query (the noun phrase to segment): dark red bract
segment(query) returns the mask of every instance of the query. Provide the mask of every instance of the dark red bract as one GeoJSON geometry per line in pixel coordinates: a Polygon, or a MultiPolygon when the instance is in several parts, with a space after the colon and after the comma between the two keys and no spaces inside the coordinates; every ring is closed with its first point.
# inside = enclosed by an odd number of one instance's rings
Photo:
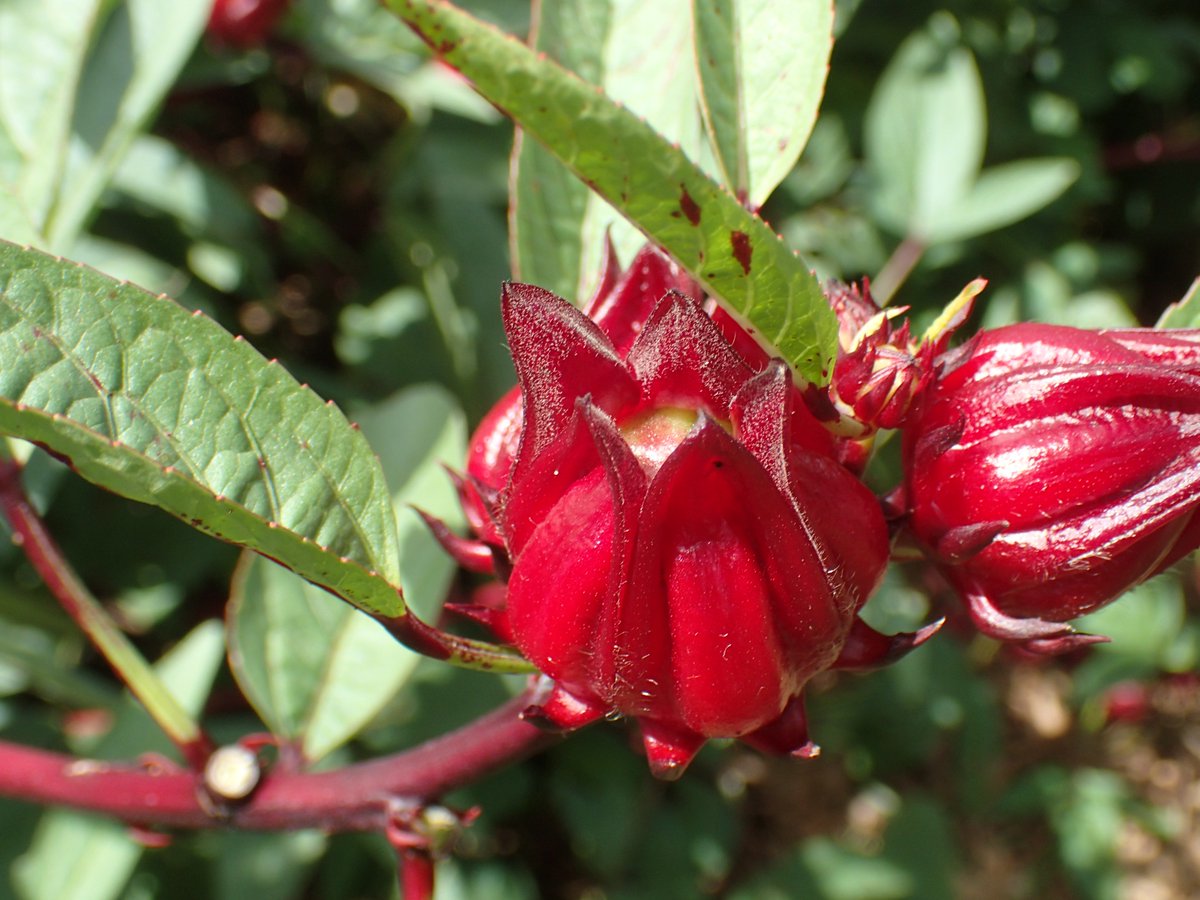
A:
{"type": "Polygon", "coordinates": [[[1104,605],[1130,587],[1164,569],[1200,544],[1200,389],[1196,333],[1136,331],[1098,333],[1050,325],[1020,324],[984,333],[942,359],[939,379],[926,393],[904,439],[910,530],[940,563],[984,632],[1046,651],[1063,650],[1093,637],[1070,634],[1066,621],[1104,605]]]}
{"type": "Polygon", "coordinates": [[[806,408],[782,361],[746,360],[696,301],[680,291],[695,289],[661,253],[645,249],[625,275],[609,277],[585,314],[548,292],[530,285],[508,284],[503,291],[503,320],[519,378],[519,390],[502,400],[480,427],[472,443],[462,494],[479,542],[443,537],[449,549],[474,568],[510,574],[503,604],[468,610],[518,647],[552,681],[533,715],[561,727],[574,727],[609,713],[638,719],[650,762],[657,774],[678,774],[708,737],[737,737],[776,752],[810,753],[801,693],[811,676],[830,667],[863,667],[888,661],[931,633],[885,637],[870,630],[856,615],[882,575],[889,551],[886,529],[877,499],[835,459],[833,439],[806,408]]]}

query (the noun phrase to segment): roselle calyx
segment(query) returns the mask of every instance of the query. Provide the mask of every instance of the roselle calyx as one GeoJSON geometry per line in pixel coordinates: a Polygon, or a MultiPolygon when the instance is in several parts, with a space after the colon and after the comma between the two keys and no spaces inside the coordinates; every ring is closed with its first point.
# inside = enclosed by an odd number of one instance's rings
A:
{"type": "Polygon", "coordinates": [[[809,412],[787,366],[780,360],[747,359],[695,298],[695,287],[664,255],[648,247],[624,274],[610,273],[584,313],[540,287],[510,283],[503,290],[503,319],[520,384],[487,416],[474,437],[460,491],[477,539],[443,541],[461,562],[508,578],[503,600],[463,610],[518,647],[545,675],[543,696],[527,715],[561,728],[574,728],[605,715],[636,718],[652,769],[661,776],[679,775],[707,738],[739,738],[768,751],[812,755],[801,695],[811,676],[830,668],[864,668],[892,660],[933,632],[884,637],[856,617],[882,575],[890,548],[879,501],[837,460],[833,436],[809,412]]]}
{"type": "Polygon", "coordinates": [[[1109,603],[1130,587],[1159,572],[1200,545],[1200,376],[1197,372],[1197,333],[1136,331],[1094,332],[1060,326],[1020,324],[985,332],[940,359],[938,378],[925,392],[904,437],[908,528],[939,564],[985,633],[1045,652],[1060,652],[1097,638],[1072,633],[1067,621],[1109,603]]]}

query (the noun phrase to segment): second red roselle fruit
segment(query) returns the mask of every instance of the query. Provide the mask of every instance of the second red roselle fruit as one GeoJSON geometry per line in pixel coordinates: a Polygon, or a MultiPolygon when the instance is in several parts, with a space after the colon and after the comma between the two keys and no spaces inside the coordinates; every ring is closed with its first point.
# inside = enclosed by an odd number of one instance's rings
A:
{"type": "Polygon", "coordinates": [[[207,26],[207,33],[218,41],[231,46],[244,49],[256,46],[266,41],[292,0],[214,0],[207,26]]]}
{"type": "Polygon", "coordinates": [[[1142,580],[1155,574],[1200,546],[1200,336],[1194,332],[1132,331],[1092,332],[1059,326],[1022,324],[985,332],[941,360],[941,373],[922,398],[904,438],[910,530],[942,566],[984,632],[1040,650],[1059,651],[1094,638],[1071,634],[1066,621],[1102,606],[1142,580]]]}
{"type": "Polygon", "coordinates": [[[835,459],[833,439],[805,407],[782,361],[748,363],[696,300],[679,291],[695,288],[663,255],[647,248],[620,279],[612,271],[585,314],[545,290],[513,283],[503,289],[503,321],[519,378],[518,392],[502,400],[476,433],[462,493],[480,541],[455,539],[438,529],[448,547],[466,564],[509,575],[502,603],[470,611],[516,645],[553,683],[533,715],[568,729],[610,713],[637,718],[651,766],[660,775],[678,774],[708,737],[738,738],[775,752],[811,753],[802,703],[802,688],[815,673],[834,667],[860,668],[891,660],[930,632],[885,638],[856,617],[881,576],[888,556],[888,535],[877,499],[835,459]]]}

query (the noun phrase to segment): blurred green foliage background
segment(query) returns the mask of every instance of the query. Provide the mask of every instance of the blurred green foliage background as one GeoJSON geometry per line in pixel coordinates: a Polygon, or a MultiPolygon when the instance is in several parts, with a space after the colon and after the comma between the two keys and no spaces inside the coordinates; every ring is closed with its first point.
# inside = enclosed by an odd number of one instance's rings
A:
{"type": "MultiPolygon", "coordinates": [[[[828,676],[812,686],[811,725],[824,754],[813,762],[766,759],[739,747],[709,747],[679,784],[654,783],[621,725],[594,726],[547,753],[449,798],[485,812],[439,872],[438,898],[693,898],[1169,898],[1200,894],[1200,633],[1195,569],[1190,561],[1084,623],[1114,642],[1055,661],[1029,660],[970,634],[935,574],[918,565],[897,566],[866,616],[886,631],[951,614],[945,633],[897,666],[866,677],[828,676]]],[[[402,499],[451,513],[453,502],[436,464],[460,462],[466,431],[514,380],[498,322],[499,282],[510,276],[505,223],[513,129],[371,0],[298,0],[269,44],[243,53],[202,41],[171,85],[163,107],[130,132],[90,210],[50,248],[206,311],[378,431],[380,452],[402,499]]],[[[976,275],[990,279],[977,325],[1032,319],[1092,327],[1153,322],[1200,271],[1200,17],[1187,4],[1120,0],[838,3],[835,46],[822,114],[805,154],[762,213],[825,277],[868,278],[927,319],[976,275]],[[951,62],[918,78],[913,60],[936,50],[951,62]],[[957,185],[913,175],[926,167],[965,173],[957,185]]],[[[260,715],[319,745],[329,764],[396,750],[463,722],[509,696],[515,684],[426,662],[394,667],[386,692],[363,702],[361,727],[329,733],[246,702],[224,658],[221,630],[236,554],[156,512],[107,496],[34,455],[27,477],[54,531],[92,587],[153,659],[170,650],[185,684],[214,682],[205,718],[223,739],[261,729],[260,715]]],[[[142,852],[116,825],[5,801],[0,806],[0,898],[368,898],[395,892],[391,852],[381,837],[209,834],[179,836],[169,849],[142,852]]],[[[94,755],[135,756],[162,743],[9,546],[0,547],[0,735],[94,755]]],[[[526,0],[477,0],[463,5],[519,35],[530,25],[526,0]]],[[[452,575],[413,570],[415,603],[433,611],[452,575]]],[[[414,520],[412,557],[431,556],[414,520]]]]}

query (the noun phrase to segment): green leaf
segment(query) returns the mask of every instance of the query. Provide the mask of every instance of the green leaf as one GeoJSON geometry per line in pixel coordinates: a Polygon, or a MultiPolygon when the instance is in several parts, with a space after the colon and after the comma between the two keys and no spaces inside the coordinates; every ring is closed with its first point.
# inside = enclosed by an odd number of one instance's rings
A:
{"type": "MultiPolygon", "coordinates": [[[[689,0],[671,0],[650,4],[619,3],[614,0],[567,0],[536,4],[532,46],[639,115],[694,160],[706,149],[697,112],[697,85],[693,68],[689,0]]],[[[621,257],[628,260],[645,239],[608,203],[586,187],[547,149],[518,132],[512,163],[510,238],[515,275],[579,302],[591,294],[597,280],[604,237],[609,234],[621,257]]]]}
{"type": "Polygon", "coordinates": [[[118,4],[101,0],[11,0],[0,11],[0,84],[13,86],[0,101],[0,175],[14,190],[25,220],[38,229],[49,246],[66,250],[85,226],[131,140],[143,130],[194,49],[212,6],[208,0],[162,3],[157,0],[127,0],[118,4]]]}
{"type": "Polygon", "coordinates": [[[397,590],[398,550],[392,507],[380,466],[366,441],[341,414],[248,345],[203,316],[191,314],[165,297],[156,297],[77,265],[0,243],[0,430],[42,444],[69,461],[78,473],[108,490],[160,507],[210,534],[268,555],[369,610],[388,615],[402,614],[403,603],[397,590]]]}
{"type": "Polygon", "coordinates": [[[1117,772],[1079,767],[1070,773],[1059,795],[1053,799],[1049,809],[1049,820],[1058,840],[1058,850],[1065,869],[1082,896],[1102,898],[1117,898],[1121,871],[1116,856],[1116,850],[1132,799],[1132,790],[1117,772]]]}
{"type": "MultiPolygon", "coordinates": [[[[43,815],[28,852],[14,865],[13,878],[21,900],[103,900],[119,897],[144,849],[128,835],[128,827],[116,822],[65,810],[50,810],[43,815]]],[[[200,714],[220,665],[224,649],[220,624],[210,620],[197,627],[155,665],[156,673],[177,701],[193,717],[200,714]]],[[[162,738],[156,725],[131,699],[119,714],[114,727],[88,755],[97,759],[121,759],[161,748],[162,738]]]]}
{"type": "MultiPolygon", "coordinates": [[[[231,667],[242,689],[273,733],[297,744],[306,759],[315,762],[359,732],[394,695],[411,674],[421,657],[396,642],[379,624],[283,568],[260,557],[246,556],[235,577],[228,623],[231,667]]],[[[411,502],[452,523],[459,514],[456,492],[438,463],[461,459],[465,451],[465,423],[451,396],[438,387],[413,388],[359,417],[365,433],[380,450],[401,524],[403,586],[421,614],[431,616],[439,607],[454,570],[452,561],[438,546],[418,517],[405,507],[411,502]]]]}
{"type": "Polygon", "coordinates": [[[172,143],[156,136],[142,135],[134,141],[113,176],[112,188],[139,203],[170,216],[191,236],[204,236],[223,243],[234,244],[259,238],[258,217],[249,202],[228,180],[198,164],[172,143]]]}
{"type": "Polygon", "coordinates": [[[829,838],[819,837],[806,842],[801,852],[803,861],[815,882],[819,885],[819,895],[826,900],[900,900],[900,898],[915,897],[913,879],[910,873],[892,860],[867,856],[844,847],[829,838]]]}
{"type": "MultiPolygon", "coordinates": [[[[70,708],[107,708],[113,706],[117,696],[109,681],[86,669],[79,667],[78,653],[74,645],[80,641],[76,636],[65,639],[34,628],[17,624],[6,617],[0,617],[0,663],[20,673],[28,683],[28,689],[50,702],[70,708]]],[[[6,598],[0,595],[0,608],[6,598]]]]}
{"type": "Polygon", "coordinates": [[[686,156],[632,113],[553,62],[448,4],[431,0],[389,0],[389,6],[450,64],[470,78],[482,94],[506,112],[648,236],[660,244],[732,310],[775,347],[807,380],[824,384],[836,345],[836,321],[810,271],[761,220],[747,212],[732,194],[716,185],[686,156]]]}
{"type": "Polygon", "coordinates": [[[832,46],[833,4],[825,0],[693,0],[696,48],[705,120],[726,183],[753,208],[759,208],[796,163],[811,132],[821,100],[832,46]]]}
{"type": "Polygon", "coordinates": [[[0,181],[7,189],[0,192],[0,201],[7,208],[0,220],[22,221],[35,232],[42,232],[54,201],[57,176],[64,166],[76,86],[79,82],[92,34],[102,23],[103,0],[13,0],[0,5],[0,181]]]}
{"type": "Polygon", "coordinates": [[[142,847],[129,837],[127,827],[118,822],[61,810],[46,812],[37,827],[30,850],[14,864],[13,877],[21,900],[107,900],[119,897],[142,853],[142,847]]]}
{"type": "Polygon", "coordinates": [[[304,895],[304,886],[310,878],[312,869],[327,847],[330,838],[322,832],[308,830],[296,832],[267,834],[239,831],[218,832],[209,836],[216,865],[214,898],[253,898],[257,900],[293,900],[304,895]]]}
{"type": "Polygon", "coordinates": [[[1192,283],[1182,299],[1171,305],[1164,312],[1154,327],[1163,328],[1200,328],[1200,276],[1192,283]]]}
{"type": "Polygon", "coordinates": [[[873,179],[871,199],[875,220],[893,233],[928,244],[966,239],[1014,223],[1053,201],[1079,177],[1079,166],[1071,159],[1030,159],[995,166],[981,172],[986,140],[986,109],[980,76],[971,52],[959,44],[957,24],[941,13],[924,29],[908,37],[883,74],[867,109],[864,132],[867,165],[873,179]]]}
{"type": "Polygon", "coordinates": [[[1128,591],[1117,601],[1078,620],[1075,625],[1083,632],[1111,636],[1111,642],[1097,646],[1073,675],[1073,695],[1084,704],[1085,715],[1093,722],[1103,723],[1105,714],[1105,689],[1122,680],[1156,678],[1163,672],[1186,672],[1194,669],[1197,663],[1198,636],[1196,624],[1188,619],[1183,588],[1177,572],[1168,571],[1128,591]]]}
{"type": "Polygon", "coordinates": [[[1022,219],[1052,202],[1066,190],[1079,177],[1079,166],[1073,159],[1030,159],[986,168],[957,206],[949,209],[932,223],[925,237],[934,242],[961,240],[1001,228],[1022,219]]]}
{"type": "Polygon", "coordinates": [[[13,241],[28,244],[35,242],[38,238],[37,230],[18,200],[13,189],[0,182],[0,234],[13,241]]]}
{"type": "MultiPolygon", "coordinates": [[[[873,179],[871,198],[876,217],[882,226],[899,235],[928,239],[944,216],[961,206],[973,187],[982,163],[986,134],[986,114],[980,77],[971,53],[957,43],[957,29],[931,27],[909,36],[887,67],[869,103],[864,124],[864,140],[867,165],[873,179]]],[[[932,25],[945,26],[945,20],[938,16],[932,25]]]]}

